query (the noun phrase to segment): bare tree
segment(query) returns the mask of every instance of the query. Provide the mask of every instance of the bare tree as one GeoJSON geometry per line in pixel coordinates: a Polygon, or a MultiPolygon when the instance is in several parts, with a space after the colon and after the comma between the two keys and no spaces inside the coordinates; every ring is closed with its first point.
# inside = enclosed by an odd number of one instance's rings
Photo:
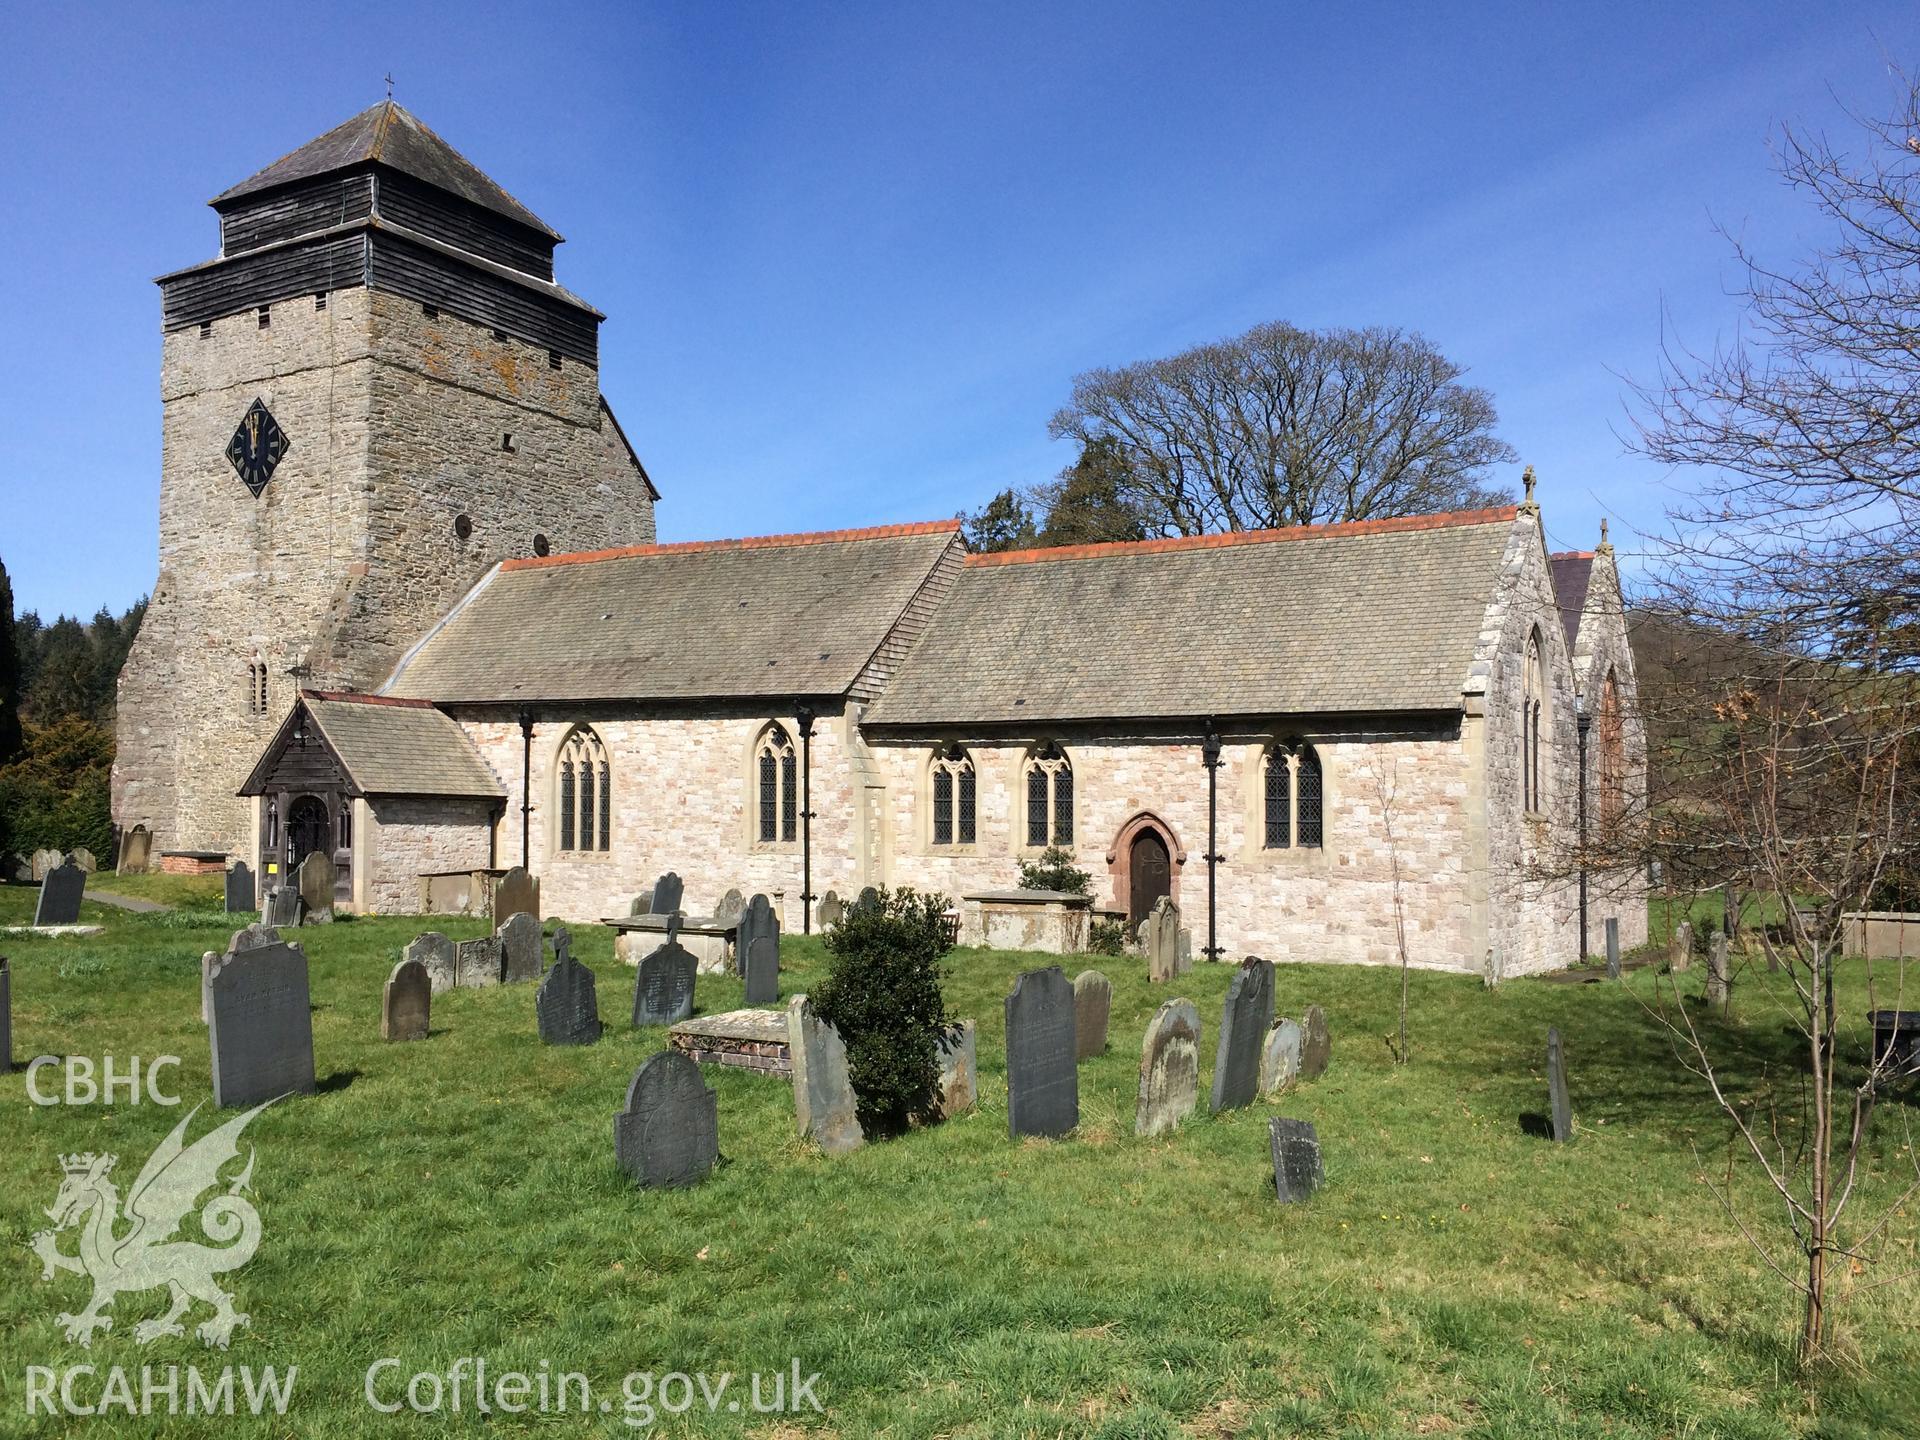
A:
{"type": "Polygon", "coordinates": [[[1403,871],[1396,827],[1398,775],[1397,761],[1383,762],[1375,753],[1370,767],[1388,853],[1396,943],[1400,966],[1400,980],[1398,1043],[1393,1048],[1396,1064],[1403,1065],[1409,1061],[1408,1018],[1410,983],[1410,956],[1406,936],[1403,871]]]}
{"type": "Polygon", "coordinates": [[[1182,535],[1408,515],[1497,504],[1511,497],[1487,484],[1488,467],[1516,456],[1494,433],[1495,409],[1486,391],[1460,383],[1465,371],[1418,334],[1387,328],[1309,330],[1275,322],[1166,358],[1078,375],[1069,402],[1050,422],[1053,436],[1077,440],[1085,453],[1107,446],[1120,458],[1116,501],[1151,534],[1182,535]]]}

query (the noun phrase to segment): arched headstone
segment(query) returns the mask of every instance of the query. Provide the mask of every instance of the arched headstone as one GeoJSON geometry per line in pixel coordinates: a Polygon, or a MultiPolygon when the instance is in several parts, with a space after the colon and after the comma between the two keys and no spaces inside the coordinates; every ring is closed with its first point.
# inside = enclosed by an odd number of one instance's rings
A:
{"type": "Polygon", "coordinates": [[[614,1119],[615,1162],[639,1185],[646,1188],[685,1186],[703,1179],[718,1160],[717,1095],[705,1085],[694,1060],[671,1049],[652,1056],[637,1071],[629,1087],[624,1108],[614,1119]]]}
{"type": "Polygon", "coordinates": [[[1011,1135],[1062,1136],[1077,1127],[1079,1115],[1075,1055],[1073,987],[1058,966],[1022,973],[1005,1001],[1006,1060],[1009,1094],[1009,1127],[1011,1135]]]}
{"type": "Polygon", "coordinates": [[[1171,1131],[1197,1107],[1200,1037],[1199,1011],[1190,1000],[1174,999],[1162,1003],[1148,1026],[1142,1046],[1136,1109],[1136,1136],[1155,1136],[1171,1131]]]}
{"type": "Polygon", "coordinates": [[[1257,1097],[1263,1047],[1274,1013],[1273,966],[1259,957],[1247,957],[1231,980],[1224,1002],[1210,1107],[1216,1112],[1248,1105],[1257,1097]]]}

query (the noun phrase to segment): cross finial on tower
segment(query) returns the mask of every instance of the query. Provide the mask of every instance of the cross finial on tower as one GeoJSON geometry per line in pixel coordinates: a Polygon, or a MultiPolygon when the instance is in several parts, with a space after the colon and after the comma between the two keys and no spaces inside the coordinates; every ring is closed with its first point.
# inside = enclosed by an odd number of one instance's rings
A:
{"type": "Polygon", "coordinates": [[[1524,500],[1521,508],[1524,513],[1538,514],[1538,507],[1535,496],[1536,479],[1533,467],[1528,464],[1523,473],[1524,500]]]}
{"type": "Polygon", "coordinates": [[[394,79],[390,71],[385,75],[386,97],[389,102],[393,99],[393,95],[394,79]]]}
{"type": "Polygon", "coordinates": [[[1603,516],[1600,522],[1600,541],[1599,548],[1602,552],[1611,550],[1609,535],[1609,521],[1603,516]]]}

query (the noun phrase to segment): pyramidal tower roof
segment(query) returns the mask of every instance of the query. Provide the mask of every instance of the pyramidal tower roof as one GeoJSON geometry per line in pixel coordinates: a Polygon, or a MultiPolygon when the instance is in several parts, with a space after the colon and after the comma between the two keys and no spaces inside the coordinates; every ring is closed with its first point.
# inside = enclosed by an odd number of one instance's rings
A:
{"type": "Polygon", "coordinates": [[[368,164],[384,165],[559,240],[559,235],[418,119],[392,100],[384,100],[286,155],[216,197],[210,203],[217,208],[241,198],[292,183],[368,164]]]}

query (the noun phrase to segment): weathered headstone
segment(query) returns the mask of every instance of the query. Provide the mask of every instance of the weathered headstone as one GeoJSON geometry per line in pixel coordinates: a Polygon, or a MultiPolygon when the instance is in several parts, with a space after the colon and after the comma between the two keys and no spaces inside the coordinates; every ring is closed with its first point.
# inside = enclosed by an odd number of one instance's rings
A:
{"type": "Polygon", "coordinates": [[[501,978],[506,983],[516,983],[537,979],[541,973],[544,949],[541,922],[524,911],[510,917],[499,929],[495,937],[501,953],[501,978]]]}
{"type": "Polygon", "coordinates": [[[1303,1038],[1301,1027],[1290,1019],[1281,1018],[1268,1033],[1263,1049],[1260,1086],[1263,1095],[1271,1096],[1280,1092],[1298,1076],[1303,1038]]]}
{"type": "Polygon", "coordinates": [[[35,926],[71,925],[78,922],[86,875],[71,863],[63,863],[48,872],[42,881],[33,922],[35,926]]]}
{"type": "Polygon", "coordinates": [[[1729,1006],[1731,985],[1729,947],[1727,937],[1723,931],[1716,930],[1709,936],[1705,991],[1705,999],[1709,1006],[1724,1009],[1729,1006]]]}
{"type": "Polygon", "coordinates": [[[1171,1131],[1197,1107],[1198,1081],[1201,1032],[1197,1007],[1189,1000],[1172,998],[1158,1008],[1145,1033],[1139,1071],[1135,1135],[1154,1136],[1171,1131]]]}
{"type": "Polygon", "coordinates": [[[798,1134],[812,1138],[827,1155],[846,1154],[864,1145],[864,1136],[857,1118],[857,1101],[850,1079],[846,1049],[837,1029],[813,1013],[804,994],[790,1000],[787,1009],[788,1038],[798,1134]]]}
{"type": "Polygon", "coordinates": [[[823,930],[839,923],[844,913],[845,908],[844,903],[834,890],[829,889],[818,903],[816,916],[818,927],[823,930]]]}
{"type": "Polygon", "coordinates": [[[483,937],[460,942],[456,946],[456,984],[463,988],[478,988],[499,984],[502,974],[501,946],[495,937],[483,937]]]}
{"type": "Polygon", "coordinates": [[[1011,1135],[1061,1136],[1078,1125],[1078,1095],[1075,1056],[1073,987],[1058,966],[1021,973],[1005,1002],[1006,1063],[1009,1092],[1009,1126],[1011,1135]]]}
{"type": "Polygon", "coordinates": [[[624,1110],[613,1118],[615,1161],[639,1186],[650,1188],[697,1184],[718,1160],[717,1095],[705,1085],[696,1063],[680,1052],[669,1049],[649,1058],[637,1071],[629,1087],[624,1110]]]}
{"type": "Polygon", "coordinates": [[[76,847],[68,854],[68,861],[86,874],[97,873],[97,862],[92,852],[84,847],[76,847]]]}
{"type": "Polygon", "coordinates": [[[1247,957],[1233,976],[1224,1001],[1210,1107],[1215,1112],[1249,1105],[1257,1098],[1264,1040],[1271,1026],[1274,1010],[1273,966],[1259,957],[1247,957]]]}
{"type": "Polygon", "coordinates": [[[24,885],[30,883],[32,879],[30,860],[14,852],[0,852],[0,883],[24,885]]]}
{"type": "MultiPolygon", "coordinates": [[[[279,944],[281,938],[277,930],[267,924],[257,921],[231,934],[227,953],[236,953],[242,950],[279,944]]],[[[203,953],[201,983],[201,1019],[203,1024],[209,1022],[211,1013],[210,981],[213,970],[223,960],[222,952],[208,951],[203,953]]]]}
{"type": "Polygon", "coordinates": [[[297,884],[302,907],[301,924],[331,923],[338,870],[330,855],[323,851],[313,851],[302,860],[297,870],[297,884]]]}
{"type": "Polygon", "coordinates": [[[940,1070],[940,1118],[947,1119],[974,1107],[977,1102],[976,1026],[973,1020],[962,1020],[938,1042],[940,1070]]]}
{"type": "Polygon", "coordinates": [[[1107,1046],[1112,989],[1110,980],[1098,971],[1088,970],[1080,973],[1073,982],[1075,1014],[1076,1062],[1104,1053],[1107,1046]]]}
{"type": "Polygon", "coordinates": [[[531,914],[537,922],[541,918],[540,907],[539,880],[522,867],[514,866],[499,877],[494,886],[492,900],[492,925],[496,932],[515,914],[524,913],[531,914]]]}
{"type": "Polygon", "coordinates": [[[264,923],[276,928],[298,926],[301,919],[301,899],[299,889],[288,885],[277,885],[269,890],[263,912],[264,923]]]}
{"type": "Polygon", "coordinates": [[[636,916],[651,915],[652,911],[652,890],[645,890],[638,893],[630,903],[629,916],[636,916]]]}
{"type": "Polygon", "coordinates": [[[439,994],[455,988],[458,981],[457,956],[453,942],[441,932],[424,932],[408,945],[404,952],[404,958],[421,962],[428,973],[432,993],[439,994]]]}
{"type": "Polygon", "coordinates": [[[536,997],[537,1026],[541,1040],[549,1045],[582,1045],[595,1043],[601,1037],[602,1027],[597,1008],[596,977],[592,970],[570,955],[570,934],[561,926],[554,935],[555,960],[542,979],[536,997]]]}
{"type": "Polygon", "coordinates": [[[1604,922],[1606,962],[1608,979],[1615,980],[1621,978],[1621,958],[1619,934],[1619,922],[1617,917],[1607,917],[1604,922]]]}
{"type": "Polygon", "coordinates": [[[764,894],[755,894],[742,912],[736,930],[735,941],[737,966],[746,983],[746,1004],[765,1005],[776,1003],[778,995],[779,927],[770,902],[764,894]]]}
{"type": "Polygon", "coordinates": [[[145,874],[150,866],[151,844],[151,833],[145,825],[135,825],[123,834],[121,841],[116,869],[119,874],[145,874]]]}
{"type": "Polygon", "coordinates": [[[1149,980],[1154,983],[1169,983],[1179,972],[1179,948],[1180,916],[1178,908],[1168,896],[1160,896],[1141,923],[1143,947],[1147,955],[1149,980]]]}
{"type": "Polygon", "coordinates": [[[684,888],[682,880],[676,873],[669,871],[658,878],[651,892],[652,913],[664,915],[681,911],[684,888]]]}
{"type": "Polygon", "coordinates": [[[64,863],[65,858],[61,851],[48,848],[44,848],[34,852],[31,858],[32,880],[36,883],[43,882],[47,875],[64,863]]]}
{"type": "Polygon", "coordinates": [[[677,927],[666,942],[641,960],[637,969],[632,1015],[633,1026],[670,1025],[689,1018],[693,1012],[698,965],[696,957],[678,942],[677,927]]]}
{"type": "Polygon", "coordinates": [[[1549,1091],[1551,1137],[1556,1142],[1570,1142],[1573,1137],[1573,1121],[1566,1075],[1563,1043],[1557,1027],[1550,1027],[1548,1035],[1547,1067],[1549,1091]]]}
{"type": "Polygon", "coordinates": [[[1269,1123],[1271,1154],[1277,1198],[1282,1205],[1306,1199],[1323,1184],[1324,1176],[1322,1157],[1315,1127],[1309,1122],[1275,1116],[1269,1123]]]}
{"type": "Polygon", "coordinates": [[[736,924],[746,906],[746,899],[737,888],[729,888],[715,907],[713,917],[716,923],[723,928],[729,928],[736,924]]]}
{"type": "Polygon", "coordinates": [[[856,912],[865,913],[878,909],[880,905],[880,897],[877,889],[872,886],[867,886],[862,889],[850,908],[856,912]]]}
{"type": "Polygon", "coordinates": [[[12,1068],[10,965],[6,957],[0,957],[0,1075],[9,1074],[12,1068]]]}
{"type": "Polygon", "coordinates": [[[1192,930],[1183,926],[1178,933],[1176,968],[1176,973],[1183,975],[1190,972],[1192,967],[1193,943],[1192,930]]]}
{"type": "Polygon", "coordinates": [[[234,950],[218,958],[208,978],[208,1028],[214,1101],[219,1108],[246,1108],[289,1093],[311,1093],[316,1089],[307,959],[299,946],[277,941],[234,950]]]}
{"type": "Polygon", "coordinates": [[[431,982],[425,965],[416,960],[401,959],[394,967],[384,988],[381,1033],[383,1040],[403,1041],[427,1038],[430,1028],[431,982]]]}
{"type": "Polygon", "coordinates": [[[1689,922],[1683,920],[1674,927],[1668,946],[1669,970],[1673,973],[1681,973],[1690,969],[1693,950],[1693,931],[1689,922]]]}
{"type": "Polygon", "coordinates": [[[1315,1080],[1324,1074],[1330,1062],[1331,1042],[1329,1026],[1324,1011],[1317,1003],[1307,1007],[1301,1022],[1302,1036],[1299,1076],[1302,1081],[1315,1080]]]}
{"type": "Polygon", "coordinates": [[[243,860],[235,864],[225,872],[224,887],[224,909],[227,914],[250,913],[257,911],[255,876],[243,860]]]}

